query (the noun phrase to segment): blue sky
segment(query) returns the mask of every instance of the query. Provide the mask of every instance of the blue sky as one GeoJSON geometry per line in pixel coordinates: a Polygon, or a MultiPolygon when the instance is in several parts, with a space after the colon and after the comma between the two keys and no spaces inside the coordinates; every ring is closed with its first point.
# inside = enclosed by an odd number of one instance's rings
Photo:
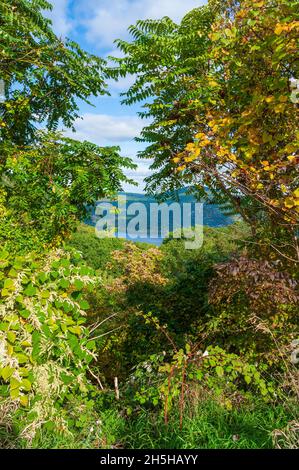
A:
{"type": "MultiPolygon", "coordinates": [[[[55,31],[59,36],[71,38],[80,44],[85,50],[103,57],[110,55],[120,55],[113,43],[116,38],[129,39],[127,28],[139,19],[151,18],[155,19],[167,16],[178,22],[190,10],[204,4],[207,0],[49,0],[53,5],[53,10],[49,15],[53,22],[55,31]]],[[[89,140],[102,146],[111,145],[120,145],[123,156],[130,156],[138,165],[138,169],[128,175],[139,183],[138,188],[130,186],[124,187],[126,191],[142,192],[144,187],[143,180],[150,173],[149,168],[150,162],[135,158],[137,153],[141,148],[141,144],[134,143],[134,137],[138,135],[145,123],[137,117],[138,106],[127,107],[120,104],[119,93],[127,89],[133,79],[129,77],[118,82],[109,82],[110,97],[92,98],[93,108],[83,103],[80,108],[82,119],[75,121],[75,127],[77,132],[75,137],[81,140],[89,140]]]]}

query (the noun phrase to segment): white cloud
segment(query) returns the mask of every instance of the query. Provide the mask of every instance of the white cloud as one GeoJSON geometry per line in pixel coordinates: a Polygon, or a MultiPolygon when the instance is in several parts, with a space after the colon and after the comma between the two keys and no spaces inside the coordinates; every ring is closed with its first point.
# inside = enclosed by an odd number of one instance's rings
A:
{"type": "Polygon", "coordinates": [[[156,19],[168,16],[175,21],[180,21],[187,12],[205,3],[207,0],[109,0],[79,0],[76,4],[75,10],[80,23],[86,27],[86,36],[89,41],[98,47],[111,47],[115,38],[127,38],[127,28],[137,20],[149,18],[156,19]]]}
{"type": "Polygon", "coordinates": [[[144,178],[152,173],[149,168],[151,161],[138,159],[136,156],[137,152],[142,146],[134,141],[134,137],[138,136],[141,130],[146,125],[146,121],[134,116],[116,116],[101,114],[97,114],[85,113],[81,119],[77,119],[74,124],[76,130],[75,134],[69,130],[65,131],[65,135],[81,141],[87,140],[95,143],[101,146],[117,145],[121,144],[121,155],[131,157],[138,166],[137,170],[126,170],[126,176],[138,182],[138,187],[127,185],[123,188],[127,191],[138,192],[143,191],[144,187],[144,178]]]}
{"type": "Polygon", "coordinates": [[[113,91],[120,92],[127,91],[134,83],[136,79],[136,76],[132,75],[128,75],[127,77],[121,78],[117,81],[112,79],[106,80],[108,87],[110,94],[112,90],[113,97],[113,91]]]}
{"type": "Polygon", "coordinates": [[[150,162],[147,162],[143,163],[143,161],[138,160],[134,157],[133,160],[138,165],[137,169],[133,171],[129,170],[126,171],[126,176],[131,179],[138,183],[138,187],[137,187],[133,185],[124,185],[124,187],[125,191],[132,192],[137,192],[144,191],[145,184],[144,179],[152,173],[150,169],[149,168],[150,162]]]}
{"type": "Polygon", "coordinates": [[[68,135],[79,140],[87,140],[95,143],[99,145],[116,144],[122,142],[130,141],[137,137],[144,126],[146,122],[135,116],[113,116],[105,114],[97,114],[87,113],[82,116],[82,119],[77,119],[74,125],[76,133],[67,132],[68,135]]]}

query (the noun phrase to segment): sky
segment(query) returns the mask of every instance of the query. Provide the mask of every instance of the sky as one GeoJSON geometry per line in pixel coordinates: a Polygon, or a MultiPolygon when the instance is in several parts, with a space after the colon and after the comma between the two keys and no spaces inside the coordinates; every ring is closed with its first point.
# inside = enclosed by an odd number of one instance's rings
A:
{"type": "MultiPolygon", "coordinates": [[[[194,8],[206,3],[206,0],[48,0],[53,6],[53,11],[46,14],[52,19],[54,30],[58,36],[67,37],[79,43],[81,47],[91,53],[104,57],[111,55],[120,55],[114,44],[115,39],[129,39],[127,28],[139,19],[157,19],[167,15],[174,21],[179,22],[185,14],[194,8]]],[[[132,82],[132,78],[128,77],[117,82],[109,81],[110,97],[106,96],[91,99],[93,107],[80,103],[80,111],[82,118],[75,121],[76,134],[72,136],[68,130],[68,135],[80,140],[87,140],[102,146],[120,145],[122,155],[131,157],[138,166],[136,171],[127,170],[126,175],[138,182],[138,187],[126,185],[123,190],[142,193],[144,189],[144,178],[150,174],[149,166],[150,161],[137,158],[137,152],[143,148],[143,144],[136,143],[133,138],[138,136],[145,123],[136,115],[139,109],[138,105],[129,107],[121,105],[119,94],[127,89],[132,82]]]]}

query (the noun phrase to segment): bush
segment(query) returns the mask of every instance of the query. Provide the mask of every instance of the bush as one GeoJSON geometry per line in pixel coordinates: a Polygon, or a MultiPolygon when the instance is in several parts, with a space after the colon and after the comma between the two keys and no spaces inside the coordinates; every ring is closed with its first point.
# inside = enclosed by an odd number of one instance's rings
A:
{"type": "Polygon", "coordinates": [[[131,367],[144,360],[150,355],[169,347],[168,342],[163,334],[157,334],[157,330],[150,323],[146,325],[138,313],[153,314],[162,325],[167,325],[167,329],[180,347],[184,347],[186,335],[198,337],[199,331],[204,330],[211,308],[208,301],[209,284],[215,274],[214,267],[215,263],[226,260],[239,249],[239,243],[248,231],[245,225],[239,223],[224,229],[216,229],[204,228],[204,243],[201,248],[194,250],[185,250],[184,240],[171,239],[165,241],[161,248],[151,247],[144,252],[144,248],[128,242],[121,249],[111,253],[112,260],[107,266],[109,275],[105,280],[106,294],[102,291],[98,293],[99,308],[94,309],[105,312],[103,298],[109,308],[118,313],[113,327],[121,327],[121,331],[109,337],[106,342],[105,351],[110,350],[117,364],[123,364],[118,373],[123,377],[127,375],[131,367]]]}
{"type": "Polygon", "coordinates": [[[59,251],[53,252],[42,259],[37,259],[33,255],[13,257],[3,250],[0,254],[0,381],[1,399],[0,403],[1,425],[8,429],[12,428],[15,436],[30,443],[39,429],[44,428],[69,433],[78,418],[72,411],[74,402],[87,412],[90,407],[89,398],[94,389],[87,375],[90,363],[95,357],[95,345],[85,324],[85,319],[89,306],[85,298],[85,292],[96,287],[97,282],[93,270],[81,262],[80,256],[59,251]]]}
{"type": "MultiPolygon", "coordinates": [[[[89,225],[81,224],[68,242],[69,245],[82,253],[82,256],[88,265],[96,270],[105,270],[107,263],[111,261],[111,255],[114,250],[122,250],[128,242],[124,239],[114,237],[101,239],[95,235],[95,228],[89,225]]],[[[143,243],[136,243],[140,248],[147,249],[150,245],[143,243]]],[[[120,271],[116,270],[114,274],[118,275],[120,271]]]]}

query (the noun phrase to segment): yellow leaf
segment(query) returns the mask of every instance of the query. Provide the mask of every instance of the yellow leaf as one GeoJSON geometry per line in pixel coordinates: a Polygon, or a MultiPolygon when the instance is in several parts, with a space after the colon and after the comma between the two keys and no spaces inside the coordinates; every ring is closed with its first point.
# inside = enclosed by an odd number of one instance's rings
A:
{"type": "Polygon", "coordinates": [[[193,151],[194,149],[194,143],[188,143],[186,147],[186,150],[189,151],[193,151]]]}
{"type": "Polygon", "coordinates": [[[198,139],[206,138],[206,135],[203,133],[199,133],[195,135],[195,138],[198,139]]]}
{"type": "Polygon", "coordinates": [[[20,398],[20,402],[22,406],[27,407],[29,402],[28,396],[26,395],[21,395],[20,398]]]}
{"type": "Polygon", "coordinates": [[[295,203],[294,199],[289,197],[290,198],[287,198],[284,202],[285,207],[290,208],[294,207],[295,203]]]}
{"type": "Polygon", "coordinates": [[[201,147],[204,147],[210,144],[211,143],[210,140],[206,139],[205,139],[203,140],[199,143],[200,148],[201,147]]]}
{"type": "Polygon", "coordinates": [[[195,160],[196,158],[197,157],[193,155],[185,158],[185,162],[191,162],[195,160]]]}
{"type": "Polygon", "coordinates": [[[284,29],[284,25],[283,25],[279,23],[276,26],[274,31],[276,35],[280,35],[283,31],[284,29]]]}
{"type": "Polygon", "coordinates": [[[186,165],[183,165],[179,167],[178,166],[177,171],[179,171],[180,172],[185,170],[186,169],[186,165]]]}
{"type": "Polygon", "coordinates": [[[287,102],[289,99],[289,97],[284,95],[282,95],[279,97],[279,101],[283,103],[287,102]]]}
{"type": "Polygon", "coordinates": [[[277,206],[275,207],[279,206],[279,202],[276,200],[270,200],[270,204],[273,206],[277,206]]]}
{"type": "Polygon", "coordinates": [[[281,104],[276,105],[274,108],[275,113],[282,113],[285,109],[285,103],[281,103],[281,104]]]}

